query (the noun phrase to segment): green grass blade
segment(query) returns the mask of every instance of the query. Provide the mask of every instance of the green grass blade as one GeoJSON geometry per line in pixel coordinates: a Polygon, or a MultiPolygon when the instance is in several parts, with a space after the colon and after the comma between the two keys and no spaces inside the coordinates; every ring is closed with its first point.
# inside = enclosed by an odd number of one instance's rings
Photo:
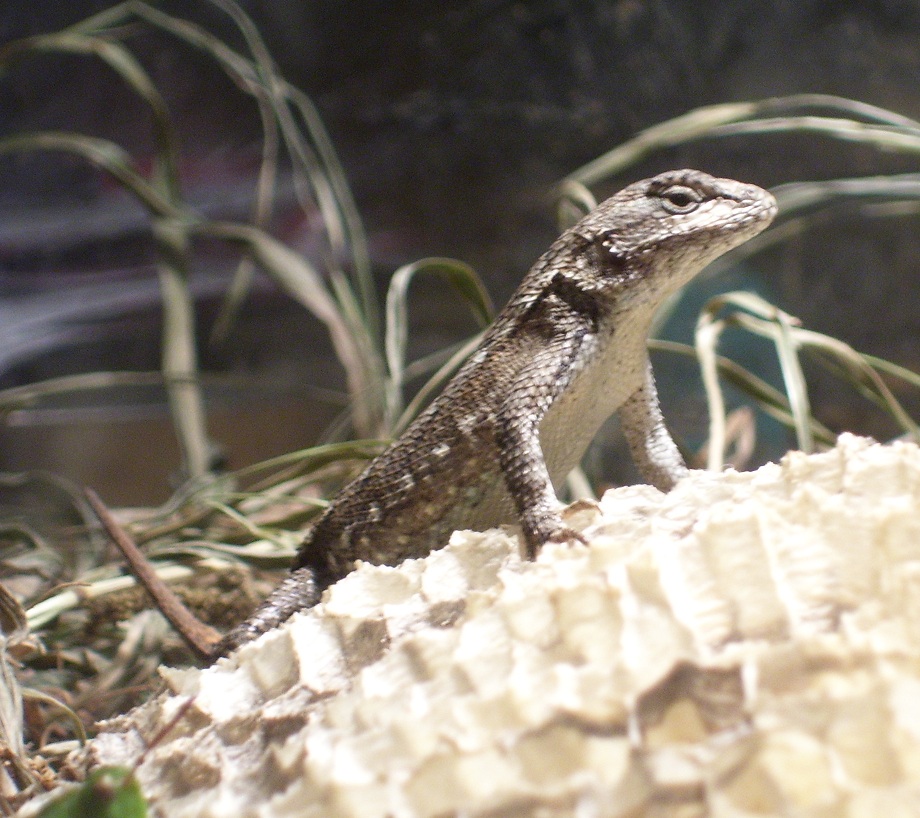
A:
{"type": "MultiPolygon", "coordinates": [[[[724,356],[715,355],[715,363],[719,377],[755,401],[761,410],[789,428],[794,428],[794,420],[787,396],[740,365],[724,356]]],[[[693,346],[677,342],[652,339],[648,342],[650,350],[679,354],[700,361],[699,350],[693,346]]],[[[836,439],[836,434],[815,419],[811,417],[811,430],[813,437],[824,445],[832,446],[836,439]]],[[[719,471],[722,467],[722,463],[718,462],[713,468],[719,471]]]]}
{"type": "Polygon", "coordinates": [[[0,390],[0,416],[31,406],[51,396],[75,392],[104,390],[124,386],[154,386],[163,384],[162,372],[93,372],[58,377],[0,390]]]}
{"type": "Polygon", "coordinates": [[[345,442],[326,444],[283,454],[239,469],[234,472],[235,476],[242,480],[262,474],[292,467],[296,468],[295,472],[286,473],[285,478],[309,473],[329,464],[345,460],[368,460],[380,453],[386,442],[377,440],[354,440],[345,442]]]}
{"type": "Polygon", "coordinates": [[[805,380],[798,357],[798,342],[792,326],[799,321],[753,293],[737,291],[724,294],[710,300],[704,308],[705,315],[714,315],[727,306],[733,306],[759,317],[755,319],[737,312],[720,324],[721,328],[738,325],[747,327],[750,331],[770,339],[775,345],[793,416],[799,449],[806,452],[813,451],[814,441],[811,431],[811,410],[805,380]]]}
{"type": "Polygon", "coordinates": [[[119,75],[129,88],[147,104],[153,116],[156,153],[161,162],[164,182],[167,193],[178,192],[178,160],[179,154],[178,139],[165,102],[150,77],[136,58],[119,43],[69,30],[56,33],[36,36],[13,42],[0,49],[0,64],[10,61],[32,57],[54,52],[96,57],[105,63],[119,75]]]}
{"type": "Polygon", "coordinates": [[[74,133],[53,131],[39,131],[22,133],[0,139],[0,155],[23,152],[48,151],[69,153],[77,156],[111,175],[126,190],[133,195],[152,213],[159,216],[174,218],[182,218],[186,215],[135,171],[129,154],[118,145],[108,140],[74,133]]]}
{"type": "MultiPolygon", "coordinates": [[[[348,379],[353,403],[353,421],[360,434],[377,433],[382,429],[384,394],[383,381],[384,365],[378,330],[379,320],[363,230],[340,165],[320,119],[308,98],[280,78],[257,32],[236,4],[220,0],[218,5],[232,15],[246,37],[255,59],[248,59],[196,24],[167,14],[146,3],[136,2],[131,7],[138,17],[201,50],[216,60],[242,90],[256,97],[264,114],[270,109],[278,123],[283,140],[293,162],[295,189],[305,209],[310,211],[314,199],[322,215],[330,245],[330,280],[344,323],[349,327],[360,355],[339,357],[345,367],[359,367],[348,371],[348,379]],[[351,256],[356,278],[355,289],[343,283],[347,278],[338,268],[339,260],[351,256]],[[296,121],[295,112],[305,124],[306,136],[296,121]]],[[[236,287],[237,295],[245,288],[243,282],[236,287]]]]}
{"type": "Polygon", "coordinates": [[[178,220],[155,218],[152,225],[159,252],[158,269],[163,309],[162,347],[161,351],[162,369],[173,420],[182,451],[186,476],[190,478],[202,478],[211,471],[211,448],[206,431],[206,412],[198,378],[198,360],[195,336],[194,298],[188,285],[189,234],[186,225],[178,220]]]}
{"type": "Polygon", "coordinates": [[[818,361],[847,381],[864,396],[886,411],[914,440],[920,444],[920,427],[909,415],[876,370],[884,371],[902,378],[916,387],[920,385],[920,375],[885,361],[860,353],[844,342],[826,335],[799,328],[796,332],[798,342],[818,361]]]}
{"type": "Polygon", "coordinates": [[[559,187],[557,197],[557,224],[561,230],[565,230],[574,225],[597,205],[597,199],[591,192],[586,185],[578,181],[570,179],[563,181],[559,187]]]}
{"type": "Polygon", "coordinates": [[[716,350],[719,338],[725,327],[725,323],[715,319],[715,311],[704,309],[698,316],[695,334],[695,348],[700,367],[703,386],[707,401],[709,420],[707,460],[707,470],[720,472],[724,465],[727,441],[726,422],[726,408],[723,394],[719,385],[716,350]]]}
{"type": "Polygon", "coordinates": [[[419,391],[408,405],[394,425],[394,436],[400,435],[420,412],[443,387],[446,382],[451,378],[480,343],[485,333],[483,331],[468,339],[428,381],[419,391]]]}
{"type": "MultiPolygon", "coordinates": [[[[842,341],[800,327],[797,320],[754,294],[734,291],[710,300],[698,320],[697,347],[712,415],[718,413],[719,418],[711,419],[711,465],[721,456],[717,450],[723,438],[719,437],[720,430],[724,432],[724,405],[714,375],[714,351],[717,337],[727,326],[736,326],[770,340],[776,345],[799,444],[803,448],[814,445],[816,422],[811,413],[804,376],[799,360],[799,349],[807,353],[891,416],[901,428],[916,440],[920,440],[920,426],[911,418],[880,376],[877,369],[902,377],[914,386],[920,386],[920,376],[899,367],[864,356],[842,341]],[[725,306],[737,307],[737,311],[717,321],[714,316],[725,306]]],[[[817,436],[826,443],[823,430],[817,436]]]]}
{"type": "Polygon", "coordinates": [[[402,409],[401,391],[405,381],[405,356],[408,337],[408,292],[413,281],[420,275],[436,275],[446,280],[457,293],[466,301],[479,325],[484,327],[491,321],[493,310],[490,298],[480,278],[470,266],[462,262],[450,258],[430,257],[401,267],[392,276],[387,295],[385,345],[387,367],[389,372],[387,405],[390,418],[394,418],[402,409]]]}
{"type": "Polygon", "coordinates": [[[206,436],[204,404],[197,380],[197,355],[194,338],[194,314],[192,298],[187,285],[187,226],[191,218],[176,201],[170,199],[170,190],[160,191],[134,170],[129,155],[119,146],[107,140],[67,132],[33,132],[0,139],[0,154],[27,151],[61,151],[77,155],[110,174],[130,193],[137,197],[151,214],[154,237],[159,249],[159,269],[164,308],[163,371],[187,472],[194,478],[208,473],[210,461],[210,447],[206,436]]]}
{"type": "Polygon", "coordinates": [[[566,177],[566,181],[576,182],[588,186],[615,175],[657,150],[706,136],[717,126],[752,116],[758,108],[753,102],[742,102],[716,105],[699,108],[675,118],[648,128],[600,157],[585,165],[566,177]]]}
{"type": "Polygon", "coordinates": [[[261,266],[295,299],[326,325],[337,356],[345,368],[349,391],[354,401],[355,423],[359,429],[368,424],[361,414],[363,404],[360,397],[372,390],[373,384],[369,381],[363,348],[353,329],[344,318],[339,305],[331,296],[321,276],[304,258],[270,235],[250,225],[225,222],[201,222],[191,227],[195,233],[241,244],[261,266]]]}
{"type": "Polygon", "coordinates": [[[793,413],[799,450],[811,454],[814,450],[814,441],[811,431],[810,420],[812,416],[806,381],[801,366],[798,354],[798,347],[792,325],[794,320],[786,313],[777,309],[774,315],[777,330],[775,341],[782,374],[793,413]]]}
{"type": "Polygon", "coordinates": [[[706,135],[716,138],[730,136],[796,132],[816,134],[843,141],[867,144],[884,151],[913,153],[920,152],[920,128],[908,129],[902,126],[873,125],[852,120],[830,117],[801,116],[797,117],[783,117],[742,122],[727,123],[714,128],[706,135]]]}
{"type": "Polygon", "coordinates": [[[881,358],[864,353],[859,353],[861,358],[870,366],[874,369],[898,378],[905,381],[916,388],[920,388],[920,374],[881,358]]]}
{"type": "Polygon", "coordinates": [[[566,180],[589,186],[620,173],[655,151],[694,140],[752,133],[805,131],[845,140],[867,143],[884,150],[917,151],[920,138],[920,123],[881,108],[845,98],[829,95],[803,94],[761,100],[705,106],[646,129],[610,151],[567,176],[566,180]],[[802,115],[798,112],[824,110],[846,114],[849,118],[802,115]]]}
{"type": "Polygon", "coordinates": [[[246,93],[268,100],[280,125],[283,138],[294,162],[296,174],[307,183],[297,189],[302,192],[310,188],[323,217],[334,259],[349,255],[354,266],[361,310],[371,334],[376,334],[377,307],[364,230],[348,184],[330,138],[314,106],[307,96],[279,77],[258,32],[236,4],[221,0],[217,4],[232,16],[241,29],[253,54],[252,60],[241,55],[216,37],[192,22],[165,13],[149,4],[137,1],[131,7],[139,17],[209,55],[219,63],[246,93]],[[307,133],[302,133],[294,115],[295,111],[307,133]]]}

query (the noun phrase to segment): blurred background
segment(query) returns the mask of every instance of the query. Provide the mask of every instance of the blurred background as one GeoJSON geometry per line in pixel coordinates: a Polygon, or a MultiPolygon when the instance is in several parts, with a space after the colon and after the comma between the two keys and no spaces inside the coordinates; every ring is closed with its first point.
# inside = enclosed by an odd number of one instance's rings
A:
{"type": "MultiPolygon", "coordinates": [[[[920,118],[920,3],[915,0],[799,0],[695,2],[688,0],[572,0],[346,3],[335,0],[251,0],[239,3],[259,28],[280,73],[312,98],[337,150],[365,226],[375,282],[381,294],[396,267],[428,255],[456,257],[476,268],[498,306],[556,235],[553,188],[565,175],[648,126],[703,105],[807,92],[847,96],[920,118]]],[[[49,152],[0,156],[0,390],[81,372],[158,370],[162,309],[150,225],[145,211],[112,180],[74,157],[49,152]]],[[[235,468],[316,442],[343,411],[343,377],[322,325],[260,272],[228,336],[216,344],[209,339],[238,258],[224,243],[197,242],[189,278],[195,301],[209,433],[221,463],[235,468]]],[[[898,218],[867,218],[866,208],[845,204],[829,211],[724,281],[706,282],[672,323],[671,331],[686,339],[704,294],[735,286],[751,287],[818,330],[911,368],[920,369],[920,311],[916,306],[917,217],[910,207],[898,218]]],[[[0,472],[45,470],[96,488],[110,504],[162,504],[177,486],[180,458],[163,388],[155,383],[47,398],[8,413],[0,429],[0,472]]],[[[263,142],[258,109],[208,57],[161,31],[138,25],[123,38],[162,92],[181,139],[181,185],[191,206],[212,218],[246,220],[252,208],[263,142]]],[[[10,65],[0,78],[0,136],[40,129],[75,131],[112,140],[128,150],[141,171],[152,164],[151,112],[99,59],[51,53],[10,65]]],[[[659,152],[598,192],[600,198],[630,181],[669,168],[687,166],[764,185],[913,171],[917,158],[805,134],[702,140],[659,152]]],[[[438,285],[420,281],[412,294],[411,355],[429,353],[474,331],[475,323],[438,285]]],[[[111,6],[110,2],[7,0],[0,7],[0,43],[62,29],[111,6]]],[[[678,435],[698,445],[706,429],[705,409],[688,363],[655,356],[667,417],[678,435]]],[[[317,217],[299,206],[282,163],[271,233],[318,265],[323,261],[317,217]]],[[[841,402],[837,386],[817,378],[812,387],[815,413],[832,427],[889,437],[894,428],[855,399],[841,402]]],[[[246,44],[225,10],[204,0],[185,0],[156,7],[200,24],[236,49],[246,44]]],[[[615,436],[600,451],[606,481],[631,479],[615,436]]],[[[780,455],[793,441],[776,424],[763,427],[759,458],[780,455]]],[[[760,351],[740,349],[746,364],[776,379],[776,365],[760,351]]]]}

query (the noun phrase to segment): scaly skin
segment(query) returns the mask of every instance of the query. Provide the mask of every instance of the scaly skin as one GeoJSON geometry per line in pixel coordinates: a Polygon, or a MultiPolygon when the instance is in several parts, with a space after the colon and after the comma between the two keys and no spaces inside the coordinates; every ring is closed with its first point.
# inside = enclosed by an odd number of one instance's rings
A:
{"type": "Polygon", "coordinates": [[[437,399],[331,503],[302,543],[290,574],[249,619],[229,632],[216,649],[219,656],[279,625],[294,612],[317,604],[323,589],[352,570],[355,560],[392,565],[443,546],[457,527],[483,529],[505,523],[520,523],[529,557],[545,542],[580,538],[561,519],[554,489],[577,463],[601,424],[616,411],[642,477],[658,488],[668,491],[687,469],[663,422],[646,347],[649,324],[659,305],[716,258],[762,231],[776,215],[775,199],[760,188],[690,170],[671,171],[626,187],[565,232],[533,266],[478,348],[437,399]]]}

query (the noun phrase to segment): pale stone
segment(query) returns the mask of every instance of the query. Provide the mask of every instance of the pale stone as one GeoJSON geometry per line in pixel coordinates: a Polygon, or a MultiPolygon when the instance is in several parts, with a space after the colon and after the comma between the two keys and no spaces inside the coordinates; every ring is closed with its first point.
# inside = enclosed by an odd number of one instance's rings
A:
{"type": "Polygon", "coordinates": [[[394,568],[364,565],[325,595],[325,602],[205,671],[163,671],[171,691],[117,721],[91,744],[93,763],[127,764],[191,694],[196,702],[167,740],[151,751],[137,772],[155,816],[249,818],[434,818],[447,815],[630,818],[900,817],[920,814],[920,449],[906,442],[884,446],[844,434],[834,450],[809,457],[797,452],[751,473],[692,473],[667,496],[644,485],[609,491],[598,505],[578,504],[566,521],[583,529],[588,545],[549,545],[534,562],[521,560],[516,539],[505,532],[457,532],[444,550],[394,568]]]}

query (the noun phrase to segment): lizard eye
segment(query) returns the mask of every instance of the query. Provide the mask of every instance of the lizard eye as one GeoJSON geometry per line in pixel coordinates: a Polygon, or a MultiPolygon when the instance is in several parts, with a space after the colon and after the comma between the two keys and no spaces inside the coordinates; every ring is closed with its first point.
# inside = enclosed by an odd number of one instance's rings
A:
{"type": "Polygon", "coordinates": [[[681,185],[674,185],[664,190],[659,194],[663,205],[666,210],[672,213],[679,214],[684,214],[694,211],[702,200],[702,196],[695,189],[681,185]]]}

